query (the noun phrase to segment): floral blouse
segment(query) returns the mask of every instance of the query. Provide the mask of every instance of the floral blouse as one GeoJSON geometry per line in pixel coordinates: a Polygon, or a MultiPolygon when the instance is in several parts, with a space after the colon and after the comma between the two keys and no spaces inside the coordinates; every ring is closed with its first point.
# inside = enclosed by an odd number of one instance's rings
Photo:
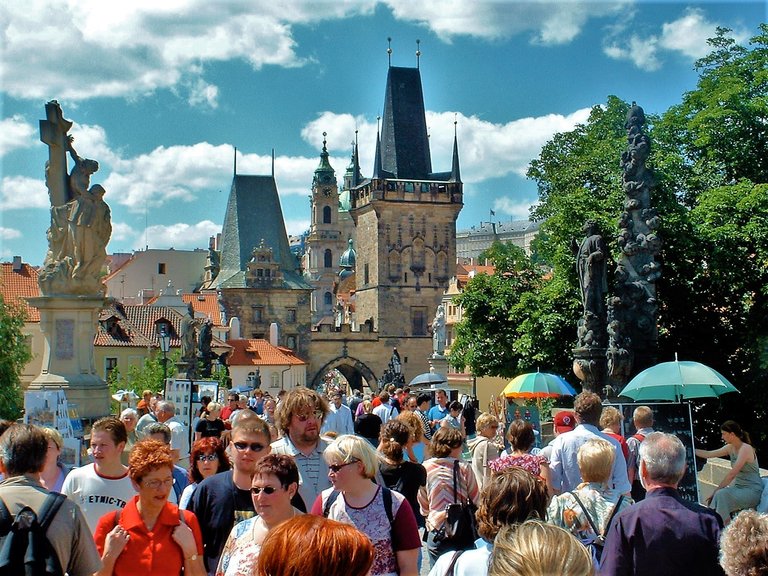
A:
{"type": "MultiPolygon", "coordinates": [[[[597,536],[591,527],[581,507],[571,493],[563,493],[553,498],[548,507],[548,521],[569,531],[584,542],[593,539],[597,536]]],[[[589,513],[592,520],[604,536],[607,527],[607,523],[619,498],[619,494],[599,483],[586,483],[579,486],[575,491],[589,513]]],[[[629,506],[633,503],[631,498],[624,497],[619,506],[617,513],[629,506]]]]}
{"type": "Polygon", "coordinates": [[[531,454],[524,454],[519,456],[505,455],[489,462],[488,466],[494,472],[499,472],[511,466],[519,466],[535,476],[541,476],[541,465],[548,465],[548,461],[545,457],[531,454]]]}

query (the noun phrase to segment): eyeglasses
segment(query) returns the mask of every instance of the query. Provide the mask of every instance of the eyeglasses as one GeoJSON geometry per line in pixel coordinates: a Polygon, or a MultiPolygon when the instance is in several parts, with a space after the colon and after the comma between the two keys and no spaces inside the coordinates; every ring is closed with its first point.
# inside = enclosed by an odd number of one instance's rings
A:
{"type": "Polygon", "coordinates": [[[161,487],[168,488],[172,486],[175,482],[175,479],[171,478],[164,480],[156,480],[158,479],[150,480],[143,480],[142,485],[148,488],[155,490],[161,487]]]}
{"type": "Polygon", "coordinates": [[[215,454],[199,454],[197,457],[197,461],[201,462],[208,461],[206,462],[211,462],[218,459],[218,456],[215,454]]]}
{"type": "Polygon", "coordinates": [[[323,416],[323,411],[319,410],[315,410],[315,411],[307,413],[297,414],[295,416],[299,422],[304,422],[313,417],[318,420],[322,420],[323,416]]]}
{"type": "Polygon", "coordinates": [[[360,461],[357,459],[353,459],[349,461],[341,464],[332,464],[328,466],[329,470],[335,473],[337,473],[343,468],[347,466],[355,463],[360,461]]]}
{"type": "Polygon", "coordinates": [[[254,452],[259,452],[263,451],[266,447],[265,445],[258,443],[234,442],[234,446],[238,451],[243,452],[249,449],[254,452]]]}
{"type": "Polygon", "coordinates": [[[262,492],[268,495],[272,494],[278,489],[272,486],[258,487],[254,486],[250,488],[253,495],[258,495],[262,492]]]}

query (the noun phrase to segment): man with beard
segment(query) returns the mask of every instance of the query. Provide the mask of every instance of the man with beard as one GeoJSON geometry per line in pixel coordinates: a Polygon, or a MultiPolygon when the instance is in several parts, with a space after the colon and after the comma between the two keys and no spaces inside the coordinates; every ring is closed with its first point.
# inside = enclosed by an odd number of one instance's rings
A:
{"type": "Polygon", "coordinates": [[[320,437],[320,431],[329,410],[327,402],[314,391],[304,387],[299,387],[288,392],[278,406],[276,412],[276,425],[284,436],[272,444],[272,453],[292,456],[299,470],[300,475],[299,492],[307,510],[311,508],[317,497],[323,490],[332,486],[328,477],[328,467],[322,455],[327,445],[320,437]]]}
{"type": "Polygon", "coordinates": [[[253,418],[242,419],[232,428],[232,440],[228,447],[229,455],[233,466],[232,470],[218,473],[203,480],[196,489],[188,508],[197,515],[204,542],[204,559],[209,575],[214,576],[226,539],[234,525],[255,515],[254,505],[251,496],[251,482],[257,461],[270,453],[269,430],[265,422],[254,415],[253,418]]]}

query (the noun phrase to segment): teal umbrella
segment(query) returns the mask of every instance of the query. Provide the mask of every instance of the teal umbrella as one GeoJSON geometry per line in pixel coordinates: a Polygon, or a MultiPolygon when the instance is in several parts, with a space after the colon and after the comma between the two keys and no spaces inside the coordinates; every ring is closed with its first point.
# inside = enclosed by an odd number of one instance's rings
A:
{"type": "Polygon", "coordinates": [[[625,396],[637,401],[681,401],[685,399],[718,397],[726,393],[738,391],[725,377],[715,370],[699,362],[687,361],[678,361],[676,356],[675,361],[661,363],[646,369],[633,378],[622,391],[620,396],[625,396]]]}

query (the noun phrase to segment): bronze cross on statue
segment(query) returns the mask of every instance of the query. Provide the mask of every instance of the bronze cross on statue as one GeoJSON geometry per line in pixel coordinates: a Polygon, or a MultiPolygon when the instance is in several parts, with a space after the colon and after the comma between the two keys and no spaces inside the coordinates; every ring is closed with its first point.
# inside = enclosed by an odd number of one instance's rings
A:
{"type": "Polygon", "coordinates": [[[46,182],[52,206],[62,206],[72,199],[69,189],[68,180],[67,162],[66,158],[68,133],[73,123],[63,118],[63,113],[59,104],[55,99],[45,104],[47,120],[40,120],[40,140],[49,146],[49,160],[46,167],[46,182]]]}

